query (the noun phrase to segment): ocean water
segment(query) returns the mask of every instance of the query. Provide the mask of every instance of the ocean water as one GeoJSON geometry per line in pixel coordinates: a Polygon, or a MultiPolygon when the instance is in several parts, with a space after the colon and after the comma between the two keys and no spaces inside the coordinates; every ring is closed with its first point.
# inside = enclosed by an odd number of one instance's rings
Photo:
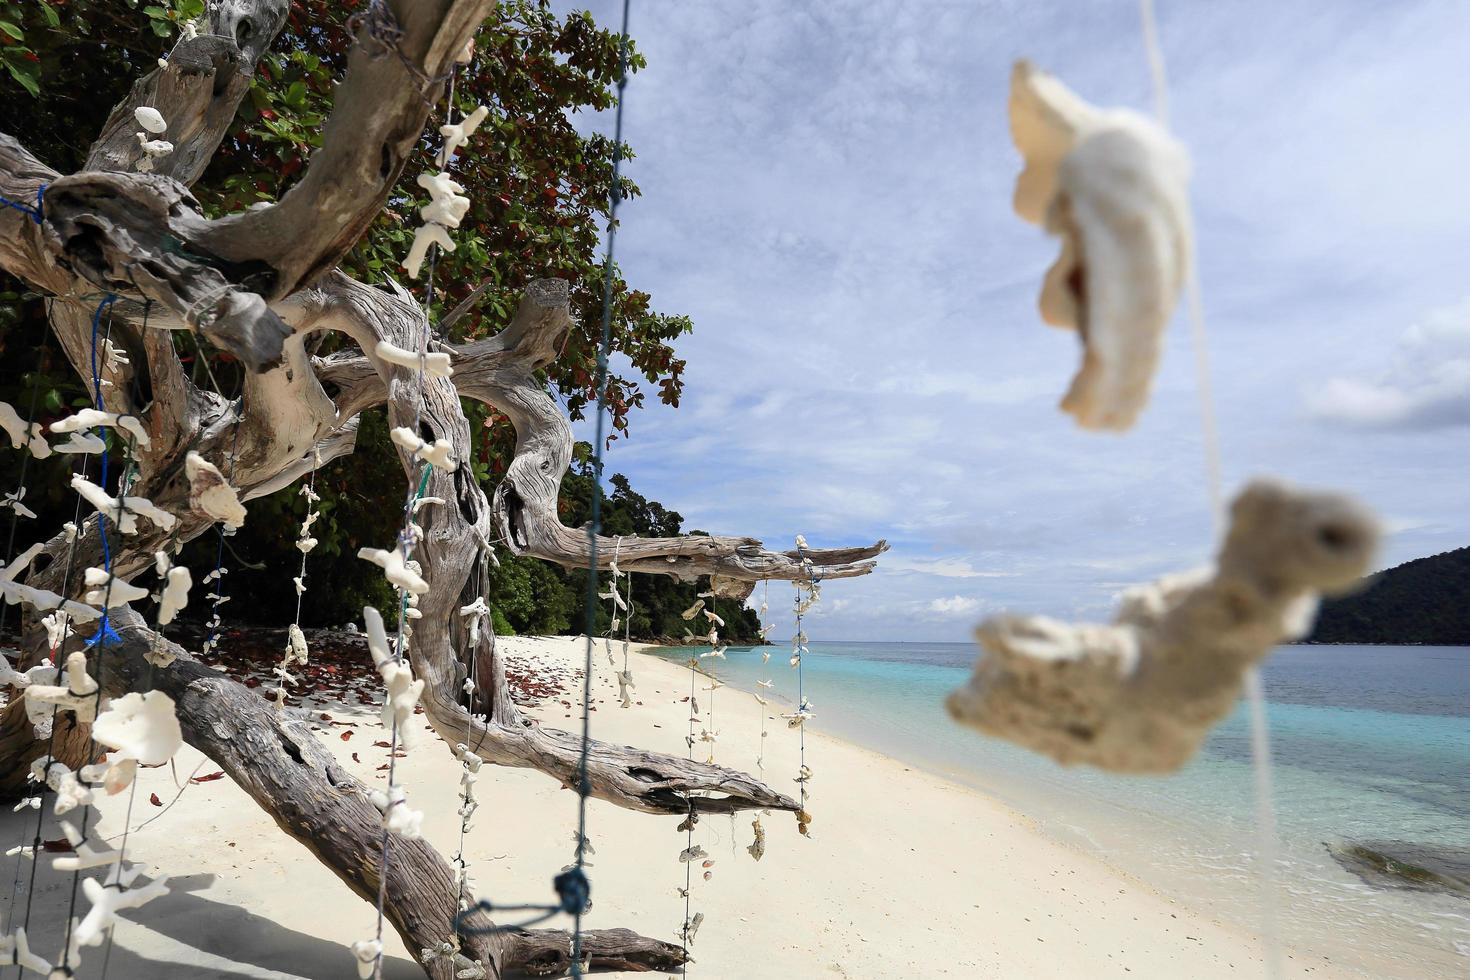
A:
{"type": "MultiPolygon", "coordinates": [[[[1262,670],[1269,706],[1278,829],[1278,934],[1303,956],[1355,967],[1371,976],[1470,977],[1470,899],[1370,887],[1336,864],[1325,845],[1356,840],[1395,840],[1470,849],[1470,648],[1354,646],[1289,646],[1277,650],[1262,670]]],[[[806,691],[817,714],[813,727],[980,788],[1033,818],[1045,833],[1096,855],[1163,891],[1254,933],[1263,928],[1261,883],[1254,867],[1258,846],[1253,775],[1245,705],[1216,729],[1195,761],[1170,777],[1123,777],[1069,768],[951,723],[942,706],[943,696],[966,680],[977,651],[972,644],[813,642],[804,664],[806,691]]],[[[763,666],[759,648],[730,648],[724,662],[704,660],[727,684],[753,691],[757,679],[774,678],[777,698],[794,702],[795,678],[781,645],[763,666]]],[[[683,662],[691,651],[669,647],[658,655],[683,662]]]]}

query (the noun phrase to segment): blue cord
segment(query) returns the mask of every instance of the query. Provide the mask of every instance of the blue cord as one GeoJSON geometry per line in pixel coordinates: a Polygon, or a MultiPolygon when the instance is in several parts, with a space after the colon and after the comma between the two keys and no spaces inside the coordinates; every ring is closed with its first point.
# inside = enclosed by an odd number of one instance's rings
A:
{"type": "Polygon", "coordinates": [[[0,196],[0,205],[14,209],[28,215],[39,226],[43,221],[43,195],[47,184],[42,184],[37,187],[36,198],[36,205],[32,207],[0,196]]]}
{"type": "MultiPolygon", "coordinates": [[[[99,304],[92,319],[91,347],[90,354],[95,406],[99,411],[105,410],[101,392],[101,382],[98,361],[98,341],[102,314],[116,302],[118,296],[108,293],[99,304]]],[[[109,609],[103,608],[97,633],[86,641],[87,647],[122,642],[110,623],[109,609]]],[[[110,549],[107,538],[106,520],[100,509],[96,514],[103,555],[103,568],[111,575],[110,549]]],[[[100,473],[100,484],[105,491],[108,483],[109,453],[106,446],[101,454],[100,473]]],[[[120,485],[119,496],[124,496],[125,490],[120,485]]]]}

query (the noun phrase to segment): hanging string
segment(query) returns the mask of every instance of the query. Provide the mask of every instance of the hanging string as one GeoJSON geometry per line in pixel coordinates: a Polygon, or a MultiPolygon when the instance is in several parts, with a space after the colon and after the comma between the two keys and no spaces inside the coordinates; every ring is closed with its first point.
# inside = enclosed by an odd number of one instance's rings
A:
{"type": "MultiPolygon", "coordinates": [[[[116,864],[116,876],[121,883],[132,824],[132,818],[138,787],[136,775],[130,782],[128,800],[116,864]]],[[[115,924],[109,928],[102,964],[101,980],[106,980],[109,968],[116,928],[115,924]]],[[[163,606],[160,601],[154,632],[160,641],[164,638],[167,624],[162,621],[163,606]]],[[[153,660],[149,658],[143,685],[145,691],[152,690],[155,666],[153,660]]],[[[146,335],[152,300],[145,300],[140,330],[146,335]]],[[[176,534],[172,534],[162,550],[166,555],[176,539],[176,534]]],[[[167,587],[167,577],[164,571],[164,587],[167,587]]],[[[139,401],[135,392],[134,403],[139,401]]]]}
{"type": "Polygon", "coordinates": [[[602,317],[596,376],[596,416],[590,520],[587,526],[588,548],[588,571],[584,609],[584,649],[581,746],[578,758],[576,786],[578,801],[575,863],[554,877],[553,886],[559,901],[554,904],[498,904],[484,898],[455,916],[455,930],[465,935],[521,929],[562,913],[573,915],[570,976],[583,977],[582,919],[590,903],[590,884],[585,873],[587,848],[586,805],[591,792],[588,770],[590,739],[591,685],[599,578],[598,539],[601,528],[601,484],[605,446],[605,424],[608,364],[611,341],[611,321],[617,212],[622,199],[621,180],[623,107],[627,78],[629,43],[628,27],[630,0],[623,0],[617,102],[603,278],[602,317]],[[532,911],[540,914],[518,924],[489,927],[469,926],[466,917],[474,911],[532,911]]]}
{"type": "MultiPolygon", "coordinates": [[[[683,855],[685,870],[685,884],[682,890],[685,905],[683,925],[680,931],[682,945],[681,966],[681,976],[687,977],[689,961],[688,950],[690,941],[692,893],[693,843],[693,831],[698,819],[693,794],[686,796],[688,811],[682,825],[686,832],[686,847],[683,855]]],[[[686,739],[688,760],[693,761],[694,727],[698,712],[697,695],[698,659],[692,656],[689,660],[690,672],[690,712],[686,739]]]]}
{"type": "MultiPolygon", "coordinates": [[[[767,736],[767,699],[762,695],[755,695],[758,705],[759,744],[756,764],[759,771],[764,773],[764,753],[767,736]]],[[[763,580],[763,599],[757,616],[764,616],[769,608],[769,588],[770,580],[763,580]]],[[[757,684],[762,690],[769,691],[773,689],[773,679],[768,678],[764,680],[758,680],[757,684]]],[[[769,663],[770,653],[762,649],[762,665],[769,663]]],[[[766,634],[769,628],[763,626],[760,631],[760,638],[764,644],[766,640],[766,634]]]]}
{"type": "Polygon", "coordinates": [[[593,658],[592,632],[594,628],[598,561],[597,548],[600,526],[608,364],[611,342],[611,326],[617,210],[622,199],[621,180],[623,114],[627,79],[629,36],[628,29],[630,0],[624,0],[620,38],[619,72],[605,260],[603,268],[603,295],[601,329],[596,372],[597,401],[594,454],[594,481],[591,500],[591,519],[587,529],[589,556],[586,607],[587,638],[585,647],[581,746],[578,762],[578,807],[576,861],[563,896],[564,904],[575,904],[571,972],[572,977],[582,977],[582,921],[590,895],[590,885],[585,877],[586,835],[586,804],[591,789],[587,774],[590,742],[591,681],[593,658]]]}
{"type": "MultiPolygon", "coordinates": [[[[1265,690],[1257,667],[1253,666],[1245,670],[1244,687],[1249,706],[1251,743],[1255,778],[1257,849],[1257,867],[1261,885],[1264,968],[1268,979],[1281,975],[1281,954],[1277,915],[1276,857],[1278,846],[1274,806],[1272,766],[1265,690]]],[[[1190,252],[1184,285],[1194,358],[1210,508],[1217,538],[1223,534],[1225,525],[1222,460],[1214,402],[1205,317],[1195,249],[1190,252]]],[[[1163,128],[1169,128],[1169,86],[1153,0],[1140,0],[1143,41],[1151,77],[1156,117],[1163,128]]]]}
{"type": "Polygon", "coordinates": [[[791,664],[796,668],[798,687],[797,707],[789,723],[798,729],[799,741],[799,770],[797,780],[801,805],[797,816],[799,832],[806,836],[811,818],[808,808],[808,783],[811,775],[805,757],[805,721],[810,714],[809,704],[804,693],[804,660],[808,650],[808,638],[804,628],[804,616],[807,610],[819,600],[819,579],[815,576],[812,564],[806,554],[807,546],[803,536],[798,535],[796,539],[797,553],[807,578],[794,580],[795,594],[794,606],[796,630],[793,640],[793,653],[791,664]],[[802,596],[803,589],[810,594],[805,600],[802,596]]]}
{"type": "MultiPolygon", "coordinates": [[[[101,613],[97,633],[86,641],[87,647],[97,650],[95,664],[87,664],[94,672],[96,705],[93,712],[100,711],[104,694],[106,665],[105,647],[121,640],[110,624],[111,594],[117,578],[111,558],[106,517],[100,509],[96,516],[106,578],[102,592],[101,613]]],[[[94,401],[98,411],[104,410],[98,361],[100,320],[104,311],[109,311],[109,337],[111,324],[110,311],[117,298],[109,293],[99,304],[93,318],[90,350],[94,401]]],[[[75,912],[81,874],[79,868],[73,871],[60,969],[63,975],[73,975],[69,964],[73,932],[76,926],[75,912]]],[[[118,480],[116,524],[121,527],[126,511],[125,501],[134,465],[134,437],[127,433],[122,441],[124,451],[123,470],[118,480]]],[[[80,841],[74,846],[79,849],[91,840],[90,806],[83,806],[81,816],[80,841]]],[[[99,484],[105,492],[108,485],[109,449],[105,447],[101,455],[99,484]]],[[[98,756],[97,741],[89,733],[88,765],[98,756]]],[[[99,426],[93,433],[111,443],[111,435],[99,426]]],[[[125,888],[120,878],[116,887],[125,888]]]]}
{"type": "MultiPolygon", "coordinates": [[[[42,369],[45,357],[45,349],[51,333],[51,309],[54,301],[48,297],[45,316],[46,324],[41,341],[37,348],[38,356],[33,373],[26,427],[27,434],[33,431],[38,403],[42,369]]],[[[25,832],[24,820],[22,825],[16,849],[16,865],[9,902],[6,907],[4,925],[0,927],[0,934],[9,933],[21,878],[21,852],[24,848],[25,832]]],[[[4,554],[4,563],[8,566],[14,557],[14,544],[20,518],[19,509],[13,509],[4,554]]],[[[26,486],[26,477],[32,455],[29,438],[21,462],[14,498],[18,501],[26,486]]],[[[10,603],[0,603],[0,635],[3,635],[10,603]]]]}
{"type": "MultiPolygon", "coordinates": [[[[29,932],[36,880],[36,874],[43,841],[42,832],[44,824],[46,792],[49,788],[49,774],[55,750],[55,736],[60,707],[53,704],[50,720],[47,749],[44,757],[47,761],[40,780],[36,827],[31,848],[32,859],[22,927],[29,932]]],[[[81,535],[83,499],[78,495],[75,504],[68,545],[68,553],[59,594],[68,595],[77,552],[77,542],[81,535]]],[[[64,647],[66,637],[70,630],[71,615],[64,605],[57,610],[58,621],[57,640],[50,650],[51,662],[59,667],[59,653],[64,647]]],[[[111,305],[105,299],[98,309],[99,314],[105,307],[109,313],[103,339],[104,344],[109,343],[112,330],[111,305]]],[[[82,454],[80,474],[84,479],[87,475],[90,454],[82,454]]],[[[72,901],[75,901],[75,881],[72,901]]]]}
{"type": "MultiPolygon", "coordinates": [[[[375,941],[377,950],[372,971],[373,980],[381,980],[384,960],[382,946],[390,852],[390,834],[388,812],[393,806],[405,806],[405,801],[393,799],[399,740],[399,727],[396,713],[390,730],[388,768],[382,831],[380,842],[379,884],[376,905],[375,941]]],[[[430,245],[428,253],[428,269],[424,299],[422,304],[423,320],[417,343],[418,363],[416,377],[416,396],[412,432],[420,433],[426,382],[426,370],[436,268],[439,250],[437,245],[430,245]]],[[[404,507],[403,526],[399,533],[398,549],[405,565],[409,562],[417,541],[413,519],[420,500],[424,497],[433,468],[428,461],[411,457],[409,491],[404,507]]],[[[404,588],[398,588],[398,616],[393,652],[395,664],[402,664],[411,630],[407,625],[411,594],[404,588]]],[[[451,67],[446,109],[446,123],[453,118],[457,73],[451,67]]],[[[453,161],[446,152],[443,164],[446,170],[453,161]]],[[[371,10],[377,11],[381,9],[376,3],[371,10]]]]}

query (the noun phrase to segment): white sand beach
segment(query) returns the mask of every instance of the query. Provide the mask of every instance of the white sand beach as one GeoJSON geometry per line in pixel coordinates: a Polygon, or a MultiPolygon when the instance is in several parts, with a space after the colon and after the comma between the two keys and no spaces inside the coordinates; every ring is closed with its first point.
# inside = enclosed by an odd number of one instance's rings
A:
{"type": "MultiPolygon", "coordinates": [[[[765,815],[768,849],[758,864],[748,854],[752,814],[704,819],[697,838],[714,859],[711,881],[695,880],[692,908],[705,914],[688,975],[706,980],[743,978],[1096,977],[1200,978],[1264,976],[1259,942],[1165,898],[1107,865],[1045,838],[1026,818],[977,792],[821,733],[819,717],[806,741],[812,781],[812,837],[802,839],[790,814],[765,815]]],[[[174,774],[164,768],[141,772],[132,825],[159,816],[129,836],[129,857],[173,878],[174,892],[127,916],[109,956],[113,978],[355,977],[346,944],[373,934],[374,911],[287,837],[227,778],[189,786],[174,807],[162,809],[178,792],[174,774]]],[[[505,903],[550,900],[551,877],[572,858],[577,798],[538,772],[485,768],[478,786],[481,806],[467,851],[479,893],[505,903]]],[[[633,813],[593,800],[587,817],[592,844],[593,928],[626,927],[674,941],[684,915],[678,819],[633,813]]],[[[614,681],[600,651],[592,724],[594,737],[684,754],[689,674],[671,662],[634,654],[637,707],[619,709],[614,681]]],[[[425,809],[425,835],[446,855],[455,850],[458,766],[439,741],[426,737],[398,767],[413,806],[425,809]]],[[[757,702],[747,693],[724,687],[713,696],[717,762],[753,770],[760,733],[757,702]]],[[[374,713],[356,704],[343,712],[361,723],[344,743],[340,726],[320,735],[358,776],[373,783],[385,758],[374,713]]],[[[41,953],[55,952],[71,879],[50,870],[48,859],[38,871],[32,934],[41,953]]],[[[778,719],[768,726],[765,778],[788,792],[798,764],[796,736],[778,719]]],[[[574,638],[502,639],[513,658],[579,666],[583,645],[574,638]]],[[[1329,963],[1296,955],[1286,959],[1286,976],[1356,976],[1329,963]]],[[[576,728],[578,711],[552,699],[531,712],[549,725],[576,728]]],[[[390,933],[388,977],[423,976],[390,933]]],[[[101,802],[103,834],[123,831],[125,796],[101,802]]],[[[187,747],[177,759],[177,780],[217,768],[187,747]]],[[[18,835],[18,817],[7,815],[5,834],[18,835]]]]}

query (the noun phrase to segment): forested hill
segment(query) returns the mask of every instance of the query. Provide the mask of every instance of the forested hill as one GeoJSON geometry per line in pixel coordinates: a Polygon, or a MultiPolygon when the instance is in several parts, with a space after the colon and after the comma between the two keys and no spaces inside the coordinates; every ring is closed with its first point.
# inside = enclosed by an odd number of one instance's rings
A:
{"type": "MultiPolygon", "coordinates": [[[[515,557],[500,549],[500,568],[492,573],[488,599],[498,631],[525,634],[577,634],[583,632],[586,571],[567,570],[538,559],[515,557]]],[[[630,625],[634,640],[676,642],[692,627],[679,614],[696,602],[697,593],[707,588],[707,582],[680,582],[662,575],[638,574],[633,575],[630,625]]],[[[684,532],[682,516],[633,490],[625,476],[614,473],[600,511],[603,535],[676,536],[684,532]]],[[[589,465],[575,463],[563,480],[559,505],[564,525],[581,528],[589,519],[593,480],[589,465]]],[[[726,623],[720,630],[722,639],[736,645],[758,643],[761,624],[755,612],[736,600],[715,600],[715,611],[726,623]]],[[[600,635],[609,627],[609,601],[600,601],[595,635],[600,635]]],[[[709,623],[702,615],[693,626],[695,634],[707,631],[709,623]]],[[[620,579],[620,588],[627,588],[627,579],[620,579]]],[[[599,592],[606,589],[605,574],[599,592]]]]}
{"type": "Polygon", "coordinates": [[[1464,548],[1408,562],[1378,574],[1364,591],[1323,602],[1313,633],[1303,643],[1416,644],[1470,646],[1470,548],[1464,548]]]}

